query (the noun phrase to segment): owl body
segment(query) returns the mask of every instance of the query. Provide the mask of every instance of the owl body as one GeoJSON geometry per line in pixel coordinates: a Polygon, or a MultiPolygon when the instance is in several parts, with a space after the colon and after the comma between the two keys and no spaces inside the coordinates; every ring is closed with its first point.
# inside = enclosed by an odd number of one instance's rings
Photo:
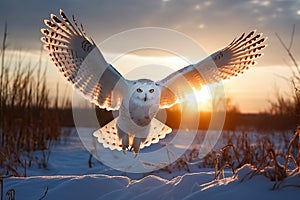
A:
{"type": "Polygon", "coordinates": [[[93,133],[94,136],[97,137],[99,142],[106,148],[121,150],[125,153],[128,150],[133,150],[136,156],[138,154],[139,150],[145,147],[158,142],[159,140],[163,138],[172,131],[172,129],[155,118],[156,115],[160,108],[159,103],[160,105],[162,87],[157,83],[148,79],[138,79],[140,80],[131,81],[127,80],[128,87],[124,89],[124,93],[119,110],[119,116],[117,117],[106,125],[93,133]]]}
{"type": "Polygon", "coordinates": [[[124,150],[128,148],[129,144],[129,136],[133,137],[132,146],[136,152],[139,150],[138,147],[140,143],[145,141],[148,136],[151,129],[151,123],[153,119],[157,113],[159,109],[160,91],[160,87],[154,82],[150,80],[146,79],[140,79],[132,82],[132,86],[133,85],[124,97],[119,111],[119,117],[117,121],[117,127],[118,135],[122,140],[122,149],[124,150]]]}

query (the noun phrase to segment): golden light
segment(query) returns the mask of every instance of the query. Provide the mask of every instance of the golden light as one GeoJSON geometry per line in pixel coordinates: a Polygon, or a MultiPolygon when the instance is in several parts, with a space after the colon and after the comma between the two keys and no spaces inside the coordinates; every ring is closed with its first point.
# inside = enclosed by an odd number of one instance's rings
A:
{"type": "Polygon", "coordinates": [[[193,93],[189,94],[186,95],[186,101],[185,101],[187,106],[194,111],[206,111],[210,109],[211,107],[211,95],[207,87],[206,86],[202,86],[201,90],[195,90],[197,89],[193,88],[193,93]],[[196,107],[199,109],[195,110],[195,108],[196,107]]]}
{"type": "Polygon", "coordinates": [[[209,92],[207,87],[206,86],[202,86],[202,87],[200,91],[193,88],[195,96],[196,96],[198,102],[206,103],[207,101],[211,100],[211,96],[209,92]]]}

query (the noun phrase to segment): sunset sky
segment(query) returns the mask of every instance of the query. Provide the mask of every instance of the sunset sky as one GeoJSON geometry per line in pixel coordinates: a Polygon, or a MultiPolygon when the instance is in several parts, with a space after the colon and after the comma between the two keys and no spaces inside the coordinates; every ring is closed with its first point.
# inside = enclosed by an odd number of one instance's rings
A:
{"type": "MultiPolygon", "coordinates": [[[[225,82],[226,92],[238,106],[242,112],[255,112],[264,111],[268,105],[268,100],[272,99],[277,91],[288,94],[292,92],[286,80],[281,77],[289,78],[291,74],[288,66],[291,62],[275,35],[276,31],[285,42],[289,43],[292,27],[296,24],[295,36],[292,51],[296,58],[300,61],[300,0],[283,0],[263,1],[253,0],[249,1],[223,0],[202,1],[198,0],[141,0],[87,1],[71,0],[61,1],[12,0],[0,2],[0,31],[3,32],[5,20],[8,25],[8,50],[22,50],[26,59],[36,62],[42,45],[40,41],[41,34],[39,29],[45,27],[42,20],[49,17],[50,13],[59,14],[59,8],[63,9],[69,16],[76,14],[78,21],[84,24],[86,32],[97,44],[116,34],[133,28],[152,27],[159,27],[171,29],[181,32],[196,41],[209,54],[226,46],[236,37],[243,33],[255,29],[268,37],[268,46],[264,51],[264,56],[258,60],[258,64],[242,75],[225,82]]],[[[141,63],[148,59],[161,59],[162,64],[166,65],[170,64],[176,68],[183,67],[181,61],[177,62],[176,57],[170,58],[166,56],[154,54],[149,53],[145,54],[129,55],[126,62],[115,64],[116,69],[129,66],[133,63],[141,63]]],[[[58,80],[65,89],[65,82],[52,64],[49,62],[47,75],[51,85],[55,85],[58,80]]],[[[105,57],[118,52],[103,51],[105,57]]],[[[203,59],[203,55],[199,55],[199,60],[203,59]]],[[[71,96],[71,87],[67,87],[71,96]]],[[[47,61],[46,52],[43,60],[47,61]]],[[[2,32],[0,38],[2,39],[2,32]]]]}

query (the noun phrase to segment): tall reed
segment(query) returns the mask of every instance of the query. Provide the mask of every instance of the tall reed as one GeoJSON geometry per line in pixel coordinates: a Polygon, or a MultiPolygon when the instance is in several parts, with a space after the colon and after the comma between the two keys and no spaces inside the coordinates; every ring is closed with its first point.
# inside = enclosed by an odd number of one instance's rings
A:
{"type": "Polygon", "coordinates": [[[1,53],[0,89],[0,173],[8,175],[21,176],[26,175],[27,168],[36,165],[43,168],[47,167],[47,163],[53,142],[59,138],[61,129],[59,110],[59,102],[58,95],[51,101],[46,75],[47,68],[43,66],[42,59],[42,49],[39,61],[35,64],[29,63],[25,63],[21,56],[16,56],[15,60],[6,55],[6,50],[7,24],[5,28],[1,53]],[[35,153],[40,150],[42,153],[35,153]]]}

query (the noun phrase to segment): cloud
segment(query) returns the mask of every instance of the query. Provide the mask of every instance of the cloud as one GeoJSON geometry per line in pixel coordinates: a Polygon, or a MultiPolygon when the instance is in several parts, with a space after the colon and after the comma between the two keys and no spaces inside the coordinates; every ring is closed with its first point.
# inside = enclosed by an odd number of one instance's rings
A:
{"type": "MultiPolygon", "coordinates": [[[[188,1],[176,0],[163,1],[159,0],[148,1],[132,0],[98,1],[94,0],[90,1],[71,0],[59,1],[43,1],[27,0],[25,3],[21,0],[13,0],[9,1],[3,1],[0,10],[0,31],[4,24],[7,20],[9,33],[8,37],[10,47],[18,49],[39,49],[41,45],[39,38],[42,36],[39,30],[43,26],[43,19],[49,17],[50,12],[58,14],[60,8],[64,9],[69,16],[74,13],[77,17],[85,26],[86,32],[93,37],[95,41],[102,41],[114,34],[133,28],[147,26],[156,26],[174,29],[189,35],[210,51],[216,50],[221,47],[227,44],[235,37],[245,31],[256,29],[265,33],[269,36],[269,46],[267,52],[270,54],[265,56],[267,63],[272,64],[281,62],[282,53],[279,49],[281,48],[277,40],[274,36],[274,32],[278,32],[285,40],[289,39],[290,30],[293,24],[296,24],[296,33],[300,31],[300,1],[284,0],[262,1],[218,0],[206,1],[192,0],[188,1]]],[[[299,54],[300,50],[300,45],[294,45],[294,52],[299,54]]],[[[300,41],[300,34],[296,34],[295,42],[300,41]]]]}

